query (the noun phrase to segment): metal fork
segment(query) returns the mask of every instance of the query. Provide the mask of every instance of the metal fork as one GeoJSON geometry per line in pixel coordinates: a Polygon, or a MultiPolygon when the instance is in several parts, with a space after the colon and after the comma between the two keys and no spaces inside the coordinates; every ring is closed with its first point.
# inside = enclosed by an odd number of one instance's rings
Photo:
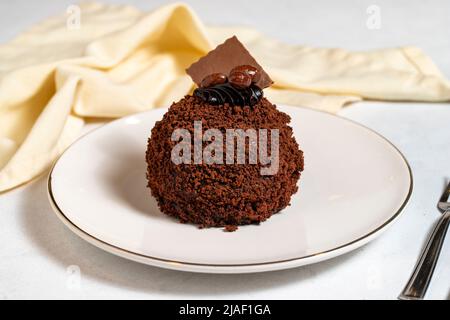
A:
{"type": "Polygon", "coordinates": [[[435,227],[417,263],[408,283],[398,298],[402,300],[418,300],[423,299],[428,287],[434,271],[450,222],[450,202],[448,201],[450,194],[450,182],[447,186],[440,199],[437,206],[442,215],[435,227]]]}

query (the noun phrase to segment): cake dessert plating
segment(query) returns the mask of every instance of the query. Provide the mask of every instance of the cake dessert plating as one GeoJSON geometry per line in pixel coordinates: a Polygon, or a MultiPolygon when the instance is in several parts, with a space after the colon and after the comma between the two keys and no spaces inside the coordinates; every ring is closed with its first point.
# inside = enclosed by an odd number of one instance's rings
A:
{"type": "Polygon", "coordinates": [[[172,104],[162,120],[157,122],[151,132],[146,153],[148,185],[162,212],[185,223],[192,223],[202,227],[225,227],[225,231],[235,231],[239,225],[258,224],[289,205],[291,197],[298,190],[297,183],[304,166],[303,155],[293,135],[289,117],[263,96],[263,89],[273,84],[270,77],[255,60],[236,37],[232,37],[188,68],[187,72],[198,86],[193,93],[172,104]]]}

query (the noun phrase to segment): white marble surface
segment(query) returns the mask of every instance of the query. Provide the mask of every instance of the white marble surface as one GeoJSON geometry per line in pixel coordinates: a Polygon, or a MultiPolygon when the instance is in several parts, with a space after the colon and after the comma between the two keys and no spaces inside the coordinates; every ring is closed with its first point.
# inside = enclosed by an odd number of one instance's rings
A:
{"type": "MultiPolygon", "coordinates": [[[[415,185],[411,200],[398,222],[378,239],[359,250],[325,262],[296,269],[259,274],[231,275],[195,274],[171,271],[145,266],[113,256],[84,242],[65,228],[52,212],[46,198],[45,179],[41,178],[33,183],[0,196],[0,298],[134,298],[153,299],[195,298],[302,299],[316,298],[333,299],[395,299],[405,283],[429,231],[439,215],[435,205],[446,180],[450,178],[450,152],[448,146],[450,139],[450,104],[444,104],[363,102],[348,107],[339,114],[360,122],[381,133],[399,147],[409,160],[413,171],[415,185]],[[74,265],[80,268],[79,287],[71,271],[74,265]]],[[[423,48],[436,62],[446,76],[450,78],[450,41],[450,1],[387,1],[364,0],[360,1],[276,1],[228,1],[214,2],[206,1],[189,1],[205,22],[220,24],[243,24],[255,27],[270,35],[291,43],[303,43],[316,46],[335,46],[361,50],[365,49],[412,44],[423,48]],[[381,8],[381,30],[366,29],[366,8],[374,3],[381,8]]],[[[48,16],[65,10],[72,1],[32,1],[0,1],[0,43],[6,41],[32,24],[48,16]]],[[[435,299],[450,299],[450,238],[446,243],[427,297],[435,299]]],[[[128,1],[144,9],[153,8],[164,1],[128,1]]]]}

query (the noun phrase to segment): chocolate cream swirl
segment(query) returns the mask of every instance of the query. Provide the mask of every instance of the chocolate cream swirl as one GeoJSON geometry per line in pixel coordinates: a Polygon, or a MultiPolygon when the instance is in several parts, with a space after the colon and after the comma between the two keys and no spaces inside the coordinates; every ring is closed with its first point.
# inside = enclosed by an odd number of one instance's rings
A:
{"type": "Polygon", "coordinates": [[[253,84],[246,88],[240,89],[233,86],[229,83],[224,83],[205,88],[201,87],[194,90],[194,96],[201,98],[204,101],[212,105],[222,105],[226,103],[231,105],[246,106],[252,106],[258,103],[263,96],[263,90],[257,86],[253,84]]]}

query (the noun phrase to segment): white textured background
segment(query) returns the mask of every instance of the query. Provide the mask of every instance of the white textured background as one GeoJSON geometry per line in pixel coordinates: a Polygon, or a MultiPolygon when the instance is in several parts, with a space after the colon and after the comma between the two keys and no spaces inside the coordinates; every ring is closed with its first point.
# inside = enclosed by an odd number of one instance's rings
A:
{"type": "MultiPolygon", "coordinates": [[[[405,284],[433,222],[440,216],[435,206],[446,178],[450,178],[450,104],[394,103],[364,102],[347,107],[341,114],[364,124],[381,133],[398,146],[408,159],[412,167],[415,185],[410,203],[397,223],[378,239],[361,249],[341,257],[318,264],[290,270],[258,274],[234,275],[211,275],[176,272],[145,266],[113,256],[84,242],[65,228],[52,212],[47,201],[44,179],[0,196],[0,298],[192,298],[300,299],[305,298],[346,299],[394,299],[405,284]],[[81,288],[70,287],[70,278],[67,268],[71,265],[78,265],[81,271],[81,288]]],[[[266,34],[287,42],[316,46],[339,47],[358,50],[406,45],[417,45],[431,56],[446,76],[450,79],[450,1],[397,0],[293,1],[234,1],[205,1],[188,1],[206,23],[220,25],[243,25],[255,27],[266,34]],[[381,10],[381,30],[368,30],[366,8],[371,5],[378,5],[381,10]]],[[[64,12],[75,1],[28,0],[0,0],[0,43],[7,41],[31,25],[49,16],[64,12]]],[[[427,298],[450,299],[450,235],[438,264],[427,298]]],[[[166,1],[127,1],[145,10],[157,7],[166,1]]]]}

